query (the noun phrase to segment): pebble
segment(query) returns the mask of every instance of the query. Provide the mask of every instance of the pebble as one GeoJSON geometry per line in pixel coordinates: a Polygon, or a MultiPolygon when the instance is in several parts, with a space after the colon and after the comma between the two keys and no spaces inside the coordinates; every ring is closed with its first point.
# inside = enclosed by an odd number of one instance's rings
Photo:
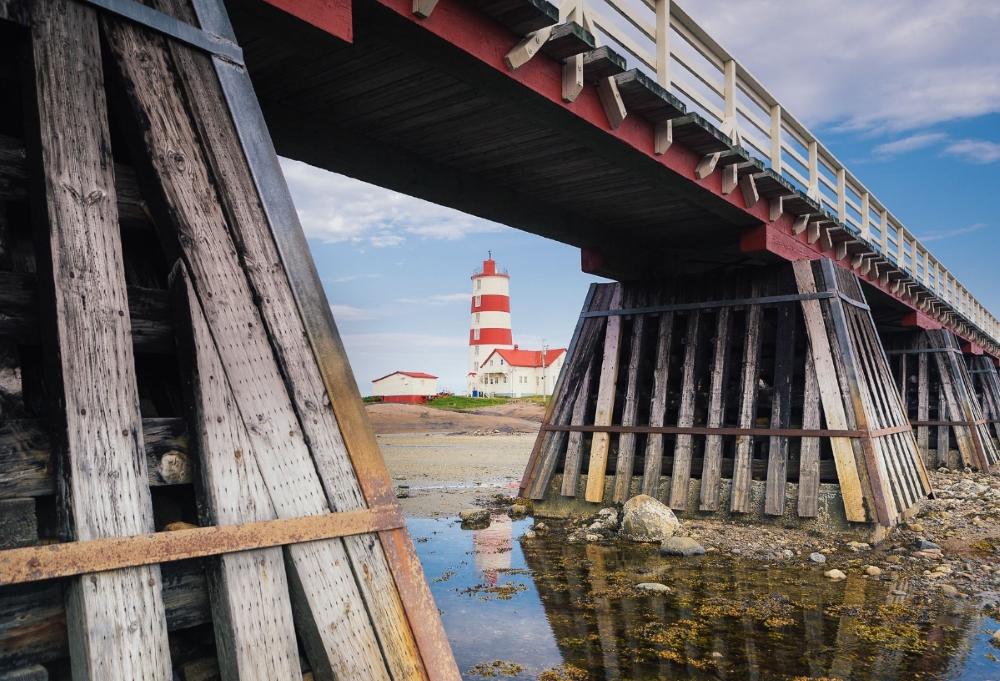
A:
{"type": "Polygon", "coordinates": [[[952,597],[957,597],[958,591],[956,587],[946,584],[944,584],[939,587],[941,592],[946,595],[952,597]]]}
{"type": "Polygon", "coordinates": [[[646,582],[644,583],[640,583],[635,586],[636,590],[645,591],[656,593],[670,593],[671,589],[662,583],[646,582]]]}
{"type": "Polygon", "coordinates": [[[696,541],[688,537],[679,537],[675,536],[666,539],[661,543],[660,550],[661,555],[684,556],[684,557],[705,554],[705,549],[696,541]]]}
{"type": "Polygon", "coordinates": [[[869,576],[876,577],[882,574],[882,570],[876,566],[872,565],[865,566],[865,571],[869,576]]]}
{"type": "Polygon", "coordinates": [[[826,562],[826,556],[821,553],[813,552],[815,553],[810,554],[809,559],[813,562],[822,564],[826,562]]]}
{"type": "Polygon", "coordinates": [[[908,525],[908,529],[913,532],[918,532],[918,533],[923,531],[923,526],[918,523],[911,523],[908,525]]]}
{"type": "Polygon", "coordinates": [[[589,542],[595,542],[600,541],[603,537],[597,534],[585,534],[585,540],[589,542]]]}
{"type": "Polygon", "coordinates": [[[870,550],[871,546],[867,543],[863,542],[851,541],[847,545],[852,551],[857,552],[870,550]]]}
{"type": "Polygon", "coordinates": [[[409,487],[400,485],[396,489],[396,497],[402,499],[409,498],[409,487]]]}
{"type": "Polygon", "coordinates": [[[933,542],[924,539],[919,541],[918,546],[918,550],[936,549],[940,550],[942,548],[937,544],[933,542]]]}
{"type": "Polygon", "coordinates": [[[837,581],[845,580],[848,576],[840,570],[836,569],[831,570],[826,572],[824,576],[832,580],[837,581]]]}

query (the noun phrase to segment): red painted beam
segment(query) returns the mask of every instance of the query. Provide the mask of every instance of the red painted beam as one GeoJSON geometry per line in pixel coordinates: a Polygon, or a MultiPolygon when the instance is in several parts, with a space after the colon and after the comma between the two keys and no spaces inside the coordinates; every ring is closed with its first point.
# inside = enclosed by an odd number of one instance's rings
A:
{"type": "Polygon", "coordinates": [[[347,42],[353,42],[353,25],[351,0],[263,0],[268,4],[278,8],[330,34],[347,42]]]}
{"type": "Polygon", "coordinates": [[[901,322],[903,327],[914,327],[927,330],[939,329],[943,328],[943,324],[937,320],[918,310],[913,310],[903,316],[901,322]]]}
{"type": "Polygon", "coordinates": [[[761,256],[766,253],[770,253],[790,262],[820,259],[823,255],[812,248],[804,239],[800,239],[793,235],[782,231],[773,223],[744,230],[741,234],[740,241],[740,247],[741,251],[748,254],[761,256]]]}
{"type": "Polygon", "coordinates": [[[964,341],[959,344],[961,349],[964,354],[981,355],[985,354],[984,348],[972,341],[964,341]]]}

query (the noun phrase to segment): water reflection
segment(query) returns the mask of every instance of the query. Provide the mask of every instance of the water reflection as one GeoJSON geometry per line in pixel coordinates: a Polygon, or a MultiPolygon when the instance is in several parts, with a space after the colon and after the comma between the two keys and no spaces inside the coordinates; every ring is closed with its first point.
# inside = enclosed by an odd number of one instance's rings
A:
{"type": "Polygon", "coordinates": [[[1000,663],[993,660],[988,634],[998,623],[981,618],[967,601],[912,595],[912,586],[900,580],[874,580],[852,573],[845,582],[830,583],[817,568],[736,566],[728,559],[711,555],[675,560],[662,559],[653,548],[566,543],[559,535],[519,541],[530,522],[499,517],[489,529],[466,531],[447,521],[413,519],[409,522],[417,547],[462,673],[485,661],[506,660],[521,665],[521,674],[504,678],[535,679],[546,670],[559,667],[566,675],[548,677],[601,681],[617,679],[855,679],[874,681],[904,679],[1000,680],[1000,663]],[[648,595],[635,591],[634,584],[651,581],[667,584],[671,593],[648,595]]]}

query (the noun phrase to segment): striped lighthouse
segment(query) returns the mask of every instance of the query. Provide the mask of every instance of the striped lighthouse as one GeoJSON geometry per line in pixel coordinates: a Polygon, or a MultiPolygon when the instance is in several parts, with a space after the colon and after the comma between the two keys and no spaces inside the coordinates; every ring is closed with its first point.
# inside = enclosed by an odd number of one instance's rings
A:
{"type": "Polygon", "coordinates": [[[496,349],[513,349],[510,310],[509,285],[509,276],[506,271],[500,271],[491,256],[483,262],[482,268],[475,271],[472,277],[472,299],[469,344],[469,369],[467,385],[468,394],[479,394],[484,390],[478,385],[477,374],[483,361],[496,349]]]}

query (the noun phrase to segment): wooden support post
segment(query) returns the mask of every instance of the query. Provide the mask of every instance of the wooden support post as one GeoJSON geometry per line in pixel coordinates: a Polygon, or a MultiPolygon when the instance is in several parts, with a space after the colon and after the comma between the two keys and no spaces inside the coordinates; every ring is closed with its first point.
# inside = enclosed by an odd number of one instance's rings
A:
{"type": "Polygon", "coordinates": [[[715,169],[721,156],[720,152],[709,154],[703,157],[696,168],[695,172],[695,176],[698,180],[702,180],[709,176],[715,169]]]}
{"type": "MultiPolygon", "coordinates": [[[[170,276],[178,341],[182,350],[179,354],[186,380],[189,430],[199,459],[199,508],[204,525],[234,525],[277,518],[243,422],[237,409],[229,382],[183,263],[178,262],[170,276]]],[[[244,681],[294,678],[300,666],[282,549],[278,547],[222,555],[208,562],[210,590],[220,673],[226,681],[244,681]]]]}
{"type": "MultiPolygon", "coordinates": [[[[613,315],[608,318],[606,329],[602,365],[599,379],[597,403],[594,422],[596,426],[611,426],[614,407],[616,385],[618,373],[622,328],[620,315],[613,315]]],[[[590,502],[601,503],[604,498],[604,488],[610,441],[610,435],[606,432],[597,432],[593,435],[585,499],[590,502]]],[[[616,284],[610,310],[622,309],[622,284],[616,284]]]]}
{"type": "MultiPolygon", "coordinates": [[[[799,466],[798,515],[802,517],[816,517],[818,513],[818,498],[820,479],[819,438],[811,437],[803,437],[801,443],[799,466]]],[[[815,363],[813,359],[811,348],[807,348],[803,402],[803,429],[820,429],[820,393],[815,363]]]]}
{"type": "MultiPolygon", "coordinates": [[[[661,427],[665,426],[665,417],[668,394],[669,364],[672,348],[674,313],[669,311],[660,314],[655,361],[653,390],[650,407],[650,427],[661,427]]],[[[662,470],[664,445],[662,434],[654,433],[649,435],[647,440],[642,488],[643,494],[657,497],[662,470]]]]}
{"type": "MultiPolygon", "coordinates": [[[[584,441],[584,433],[579,431],[569,432],[561,491],[562,496],[576,497],[582,462],[582,453],[584,441]]],[[[574,401],[571,421],[571,425],[584,425],[586,413],[589,401],[591,378],[593,371],[592,362],[587,368],[574,401]]]]}
{"type": "MultiPolygon", "coordinates": [[[[917,420],[926,422],[929,418],[930,391],[928,371],[928,358],[927,353],[920,353],[917,357],[918,368],[917,373],[917,420]]],[[[918,448],[929,465],[928,457],[929,447],[929,426],[917,426],[917,440],[918,448]]],[[[926,348],[926,339],[922,333],[918,347],[926,348]]]]}
{"type": "MultiPolygon", "coordinates": [[[[775,346],[775,367],[771,416],[771,428],[784,429],[789,427],[790,421],[792,381],[794,373],[796,307],[794,303],[786,303],[778,306],[778,315],[775,346]]],[[[771,435],[768,453],[768,467],[765,506],[765,514],[779,516],[784,514],[787,475],[789,442],[787,437],[771,435]]]]}
{"type": "Polygon", "coordinates": [[[552,31],[552,27],[544,27],[527,35],[509,52],[504,57],[504,62],[509,71],[513,71],[524,65],[534,57],[551,36],[552,31]]]}
{"type": "MultiPolygon", "coordinates": [[[[696,371],[698,360],[701,331],[701,312],[696,309],[689,312],[687,330],[685,338],[686,343],[677,426],[683,428],[693,427],[697,392],[697,376],[696,371]]],[[[687,509],[687,500],[690,477],[693,443],[693,436],[689,434],[680,434],[676,436],[670,495],[668,505],[673,509],[683,510],[687,509]]]]}
{"type": "MultiPolygon", "coordinates": [[[[738,422],[738,428],[750,428],[755,425],[756,417],[760,358],[761,354],[761,328],[763,313],[761,305],[751,305],[747,307],[738,422]]],[[[736,446],[730,506],[730,511],[745,513],[750,510],[750,490],[752,477],[753,435],[738,435],[736,439],[736,446]]],[[[756,285],[752,297],[760,297],[756,285]]]]}
{"type": "MultiPolygon", "coordinates": [[[[96,11],[82,3],[55,0],[32,5],[31,57],[35,97],[29,100],[29,162],[37,182],[33,192],[38,244],[43,325],[52,344],[45,347],[52,416],[58,432],[58,493],[64,504],[60,531],[65,539],[79,541],[144,534],[154,531],[151,500],[148,486],[122,257],[96,11]]],[[[66,617],[74,679],[91,681],[159,681],[172,677],[159,566],[147,566],[104,572],[69,580],[66,617]]]]}
{"type": "MultiPolygon", "coordinates": [[[[633,317],[632,337],[630,350],[625,401],[621,422],[623,426],[636,426],[639,403],[639,375],[646,315],[638,314],[633,317]]],[[[636,437],[634,433],[624,433],[620,435],[616,471],[614,494],[613,498],[615,503],[623,503],[629,499],[631,494],[636,437]]],[[[630,296],[632,302],[629,306],[643,307],[645,296],[630,296]]]]}
{"type": "MultiPolygon", "coordinates": [[[[712,365],[712,373],[709,397],[708,428],[719,428],[724,425],[726,401],[729,380],[729,358],[731,345],[732,315],[731,308],[726,307],[719,310],[716,322],[715,344],[712,365]]],[[[708,435],[706,439],[703,470],[701,480],[701,498],[700,511],[716,511],[718,504],[718,497],[723,455],[723,439],[721,435],[708,435]]]]}
{"type": "MultiPolygon", "coordinates": [[[[950,466],[949,460],[950,438],[950,426],[940,424],[937,428],[937,448],[936,452],[937,464],[940,467],[946,467],[950,466]]],[[[948,408],[944,385],[939,380],[938,385],[938,420],[941,421],[947,420],[948,408]]]]}
{"type": "Polygon", "coordinates": [[[599,78],[596,85],[598,94],[609,124],[612,130],[616,130],[622,123],[627,115],[627,110],[623,102],[614,77],[599,78]]]}
{"type": "MultiPolygon", "coordinates": [[[[818,379],[818,389],[825,419],[828,428],[840,430],[849,429],[844,403],[841,394],[829,337],[820,303],[816,300],[802,300],[801,304],[815,371],[818,379]]],[[[862,522],[870,520],[866,514],[860,476],[851,443],[849,438],[830,438],[847,519],[853,522],[862,522]]],[[[811,262],[806,261],[792,263],[799,294],[817,293],[811,262]]]]}

